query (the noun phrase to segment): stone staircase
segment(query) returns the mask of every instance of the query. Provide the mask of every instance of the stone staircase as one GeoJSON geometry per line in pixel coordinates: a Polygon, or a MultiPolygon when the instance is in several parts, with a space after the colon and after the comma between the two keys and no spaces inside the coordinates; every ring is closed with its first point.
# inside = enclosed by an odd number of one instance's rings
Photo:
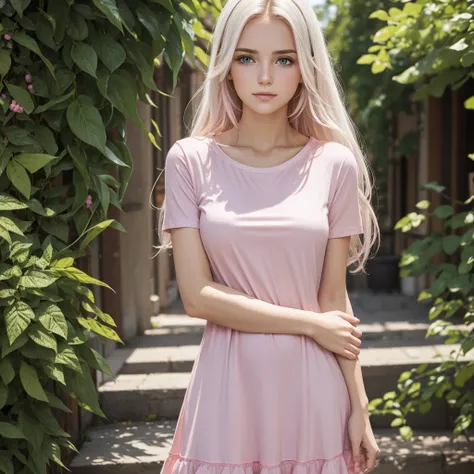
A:
{"type": "MultiPolygon", "coordinates": [[[[155,327],[126,347],[116,350],[109,362],[118,374],[115,379],[107,378],[105,383],[99,387],[101,406],[107,416],[106,425],[102,419],[89,430],[86,441],[70,466],[73,474],[159,474],[171,443],[177,418],[189,380],[191,369],[199,348],[205,321],[187,317],[179,303],[166,314],[153,318],[155,327]]],[[[425,338],[427,323],[426,308],[410,298],[397,295],[375,295],[361,293],[350,295],[355,314],[362,320],[363,348],[360,358],[367,392],[370,400],[394,389],[400,373],[421,363],[435,363],[437,354],[445,357],[454,346],[444,346],[442,339],[425,338]]],[[[453,415],[444,402],[438,400],[428,414],[411,416],[410,422],[415,431],[415,439],[404,442],[390,426],[391,418],[373,417],[372,421],[382,454],[379,467],[374,472],[381,474],[403,473],[430,474],[474,474],[474,443],[465,440],[449,441],[453,415]]]]}

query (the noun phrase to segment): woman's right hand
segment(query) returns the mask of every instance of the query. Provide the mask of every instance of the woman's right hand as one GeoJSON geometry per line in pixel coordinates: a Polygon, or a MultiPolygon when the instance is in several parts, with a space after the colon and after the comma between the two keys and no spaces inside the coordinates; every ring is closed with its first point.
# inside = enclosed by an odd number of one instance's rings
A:
{"type": "Polygon", "coordinates": [[[337,310],[320,313],[316,313],[314,319],[314,327],[311,336],[317,343],[326,349],[336,354],[352,360],[356,359],[360,353],[360,349],[362,332],[357,326],[361,320],[351,315],[337,310]]]}

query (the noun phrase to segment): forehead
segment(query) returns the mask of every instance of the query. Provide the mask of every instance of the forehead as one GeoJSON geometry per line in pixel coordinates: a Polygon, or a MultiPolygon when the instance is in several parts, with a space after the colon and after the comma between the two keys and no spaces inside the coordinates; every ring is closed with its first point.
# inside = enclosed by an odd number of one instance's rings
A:
{"type": "Polygon", "coordinates": [[[256,49],[262,52],[268,52],[273,50],[292,49],[296,49],[293,33],[291,28],[285,20],[276,17],[258,16],[249,20],[242,31],[237,47],[251,48],[256,49]]]}

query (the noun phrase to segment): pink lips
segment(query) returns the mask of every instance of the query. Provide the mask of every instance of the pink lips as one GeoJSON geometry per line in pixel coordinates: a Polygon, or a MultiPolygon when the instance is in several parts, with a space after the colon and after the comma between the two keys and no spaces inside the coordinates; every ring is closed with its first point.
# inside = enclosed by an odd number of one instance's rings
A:
{"type": "Polygon", "coordinates": [[[276,94],[268,93],[255,93],[257,94],[252,94],[254,95],[260,99],[266,101],[270,100],[275,97],[276,97],[276,94]]]}

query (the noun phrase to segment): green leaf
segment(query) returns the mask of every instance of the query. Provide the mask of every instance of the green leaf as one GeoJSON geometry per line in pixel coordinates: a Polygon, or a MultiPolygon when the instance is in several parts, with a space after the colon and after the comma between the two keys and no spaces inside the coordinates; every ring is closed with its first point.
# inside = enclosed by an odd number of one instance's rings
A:
{"type": "Polygon", "coordinates": [[[90,176],[88,171],[87,158],[83,150],[79,146],[75,145],[67,146],[67,149],[69,154],[73,160],[83,179],[87,188],[90,188],[91,183],[90,182],[90,176]]]}
{"type": "Polygon", "coordinates": [[[36,41],[24,33],[18,33],[14,35],[11,38],[19,44],[23,46],[37,54],[43,61],[52,74],[54,75],[54,67],[50,61],[43,55],[36,41]]]}
{"type": "Polygon", "coordinates": [[[46,153],[50,155],[55,155],[58,151],[58,146],[56,142],[55,138],[51,130],[47,127],[43,125],[29,124],[29,128],[32,132],[35,138],[41,145],[46,153]]]}
{"type": "Polygon", "coordinates": [[[423,183],[423,188],[430,190],[432,190],[439,193],[443,192],[445,189],[445,187],[440,185],[435,182],[429,182],[424,184],[423,183]]]}
{"type": "Polygon", "coordinates": [[[8,83],[6,83],[6,87],[14,99],[22,106],[27,114],[30,114],[34,109],[34,104],[31,96],[29,92],[25,89],[21,87],[8,83]]]}
{"type": "Polygon", "coordinates": [[[35,270],[29,270],[20,278],[19,285],[25,288],[44,288],[49,286],[54,283],[57,279],[57,277],[51,275],[41,271],[35,270]]]}
{"type": "Polygon", "coordinates": [[[429,207],[430,203],[428,200],[421,200],[423,201],[419,201],[416,205],[417,208],[422,209],[427,209],[429,207]]]}
{"type": "Polygon", "coordinates": [[[3,381],[5,385],[7,385],[12,382],[15,376],[15,371],[11,362],[9,358],[7,357],[6,357],[0,360],[0,376],[3,381]]]}
{"type": "Polygon", "coordinates": [[[11,211],[15,210],[24,209],[28,207],[28,205],[11,196],[7,195],[0,195],[0,211],[11,211]]]}
{"type": "Polygon", "coordinates": [[[72,280],[78,281],[84,283],[97,284],[95,285],[103,286],[115,292],[110,286],[103,282],[92,277],[91,277],[79,269],[75,267],[70,267],[66,269],[54,269],[62,275],[72,280]]]}
{"type": "Polygon", "coordinates": [[[456,235],[449,235],[444,237],[443,238],[442,242],[443,250],[449,255],[453,255],[456,251],[459,246],[461,241],[461,237],[456,235]]]}
{"type": "Polygon", "coordinates": [[[136,12],[138,19],[143,26],[147,29],[150,34],[152,38],[159,38],[162,34],[166,34],[162,28],[159,19],[161,17],[151,10],[147,5],[140,1],[136,3],[136,12]]]}
{"type": "Polygon", "coordinates": [[[112,72],[122,65],[126,58],[126,53],[123,47],[109,35],[98,35],[94,43],[94,47],[97,54],[102,63],[112,72]]]}
{"type": "Polygon", "coordinates": [[[455,51],[462,51],[468,48],[470,46],[466,43],[466,39],[465,38],[461,38],[461,39],[451,46],[448,48],[455,51]]]}
{"type": "Polygon", "coordinates": [[[32,397],[36,399],[41,401],[48,402],[48,399],[39,380],[38,375],[35,368],[29,365],[25,362],[21,360],[20,373],[20,379],[23,386],[26,392],[32,397]]]}
{"type": "Polygon", "coordinates": [[[93,48],[89,45],[83,42],[74,42],[71,51],[71,56],[73,60],[79,67],[81,69],[95,78],[96,78],[97,62],[97,55],[93,48]]]}
{"type": "Polygon", "coordinates": [[[15,221],[6,217],[0,217],[0,228],[2,228],[10,232],[14,233],[18,235],[24,236],[23,232],[22,231],[15,222],[15,221]]]}
{"type": "Polygon", "coordinates": [[[9,390],[7,386],[0,380],[0,410],[2,410],[6,404],[9,394],[9,390]]]}
{"type": "Polygon", "coordinates": [[[11,58],[10,53],[6,50],[2,49],[1,51],[0,49],[0,79],[1,79],[7,74],[10,69],[11,65],[11,58]]]}
{"type": "MultiPolygon", "coordinates": [[[[53,80],[48,81],[48,86],[50,93],[47,97],[54,97],[62,101],[67,99],[70,97],[60,97],[67,89],[73,82],[76,76],[73,72],[66,67],[58,67],[53,80]]],[[[73,87],[71,95],[74,95],[75,91],[73,87]]],[[[71,59],[71,69],[73,64],[71,59]]]]}
{"type": "Polygon", "coordinates": [[[0,470],[6,474],[14,474],[14,467],[11,459],[10,458],[10,454],[1,452],[0,455],[0,470]]]}
{"type": "Polygon", "coordinates": [[[81,372],[80,362],[73,348],[67,345],[67,343],[59,343],[58,346],[58,354],[56,355],[55,362],[57,364],[65,365],[72,370],[77,372],[81,372]]]}
{"type": "Polygon", "coordinates": [[[461,60],[461,64],[465,67],[467,68],[473,65],[474,63],[474,51],[471,50],[464,54],[461,60]]]}
{"type": "Polygon", "coordinates": [[[97,224],[89,229],[88,228],[87,234],[84,240],[81,242],[80,247],[82,249],[86,248],[89,243],[107,228],[114,222],[114,219],[110,219],[97,224]]]}
{"type": "Polygon", "coordinates": [[[411,66],[408,68],[400,74],[396,76],[393,77],[393,80],[402,84],[410,84],[414,83],[420,79],[420,72],[416,66],[411,66]]]}
{"type": "Polygon", "coordinates": [[[19,336],[15,339],[13,343],[10,343],[9,340],[10,335],[0,334],[0,342],[2,343],[0,346],[2,348],[2,352],[1,356],[4,357],[22,347],[29,340],[25,332],[21,332],[19,336]]]}
{"type": "Polygon", "coordinates": [[[28,329],[28,336],[37,344],[44,347],[52,349],[57,353],[57,342],[54,336],[44,331],[40,326],[36,324],[37,325],[31,325],[28,329]]]}
{"type": "Polygon", "coordinates": [[[409,16],[416,17],[419,15],[422,10],[423,6],[421,4],[417,3],[410,2],[405,4],[403,10],[404,13],[409,16]]]}
{"type": "Polygon", "coordinates": [[[82,16],[74,12],[73,11],[70,15],[68,24],[66,28],[67,33],[73,40],[77,41],[81,41],[85,40],[88,36],[88,28],[86,22],[82,16]]]}
{"type": "Polygon", "coordinates": [[[75,135],[84,142],[95,147],[101,151],[105,151],[106,137],[106,131],[101,117],[99,112],[89,101],[86,96],[80,96],[67,108],[67,118],[69,126],[75,135]]]}
{"type": "Polygon", "coordinates": [[[410,439],[413,435],[413,433],[412,429],[408,426],[402,426],[399,431],[400,431],[400,435],[406,440],[410,439]]]}
{"type": "Polygon", "coordinates": [[[93,318],[85,318],[81,316],[77,318],[77,322],[85,328],[90,330],[99,335],[107,338],[117,342],[124,343],[116,332],[116,331],[109,327],[102,324],[93,318]]]}
{"type": "Polygon", "coordinates": [[[17,338],[24,332],[35,317],[35,314],[28,304],[22,301],[17,300],[14,304],[5,311],[5,323],[9,344],[12,345],[17,338]]]}
{"type": "Polygon", "coordinates": [[[181,67],[184,61],[185,53],[182,46],[181,36],[177,26],[173,23],[168,34],[166,46],[164,54],[165,60],[172,72],[173,80],[173,91],[176,87],[178,74],[181,67]]]}
{"type": "Polygon", "coordinates": [[[405,421],[401,418],[395,418],[391,423],[390,427],[396,427],[401,426],[404,422],[405,421]]]}
{"type": "Polygon", "coordinates": [[[146,130],[137,113],[136,106],[137,92],[136,81],[125,71],[120,70],[110,75],[108,84],[107,95],[112,104],[127,118],[131,120],[141,128],[145,133],[146,130]]]}
{"type": "Polygon", "coordinates": [[[111,23],[115,26],[123,33],[122,22],[115,0],[93,0],[94,5],[106,16],[111,23]]]}
{"type": "Polygon", "coordinates": [[[114,377],[114,374],[105,358],[99,353],[93,349],[85,346],[81,346],[81,354],[84,359],[90,367],[101,371],[107,375],[114,377]]]}
{"type": "Polygon", "coordinates": [[[153,2],[158,4],[162,6],[167,9],[170,13],[174,13],[175,11],[172,3],[171,0],[152,0],[153,2]]]}
{"type": "Polygon", "coordinates": [[[21,410],[19,416],[19,425],[24,433],[26,438],[31,445],[36,449],[41,449],[42,442],[44,437],[44,429],[39,422],[28,414],[26,410],[21,410]]]}
{"type": "Polygon", "coordinates": [[[25,437],[21,430],[17,427],[9,423],[4,422],[0,422],[0,435],[3,437],[13,439],[24,439],[25,437]]]}
{"type": "Polygon", "coordinates": [[[103,417],[105,416],[99,405],[98,401],[96,388],[89,371],[89,367],[85,364],[81,364],[81,373],[76,372],[68,374],[66,378],[68,388],[74,396],[78,398],[82,407],[98,415],[103,417]]]}
{"type": "Polygon", "coordinates": [[[31,194],[31,182],[29,177],[24,167],[17,162],[12,160],[8,164],[6,169],[7,175],[10,180],[15,187],[28,199],[30,198],[31,194]]]}
{"type": "Polygon", "coordinates": [[[474,96],[472,96],[464,102],[464,106],[465,108],[470,110],[474,110],[474,96]]]}
{"type": "Polygon", "coordinates": [[[72,413],[72,410],[67,407],[62,400],[52,393],[46,391],[46,394],[48,398],[50,406],[54,408],[56,408],[68,413],[72,413]]]}
{"type": "Polygon", "coordinates": [[[447,218],[453,214],[453,210],[452,206],[448,205],[442,205],[435,209],[434,213],[438,218],[443,219],[447,218]]]}
{"type": "Polygon", "coordinates": [[[63,313],[60,308],[56,305],[51,303],[42,303],[37,310],[38,318],[40,323],[49,331],[62,337],[67,340],[68,334],[68,328],[66,319],[63,313]]]}
{"type": "Polygon", "coordinates": [[[137,66],[144,84],[147,88],[158,91],[154,77],[154,67],[153,62],[145,57],[150,55],[146,51],[145,45],[139,43],[133,39],[128,39],[123,42],[126,50],[129,57],[137,66]]]}
{"type": "Polygon", "coordinates": [[[24,10],[27,8],[31,1],[32,0],[10,0],[11,3],[13,7],[19,15],[21,19],[23,15],[24,10]]]}
{"type": "Polygon", "coordinates": [[[372,54],[366,54],[362,56],[357,60],[357,64],[361,64],[362,65],[366,64],[370,64],[374,62],[377,58],[379,56],[372,54]]]}
{"type": "Polygon", "coordinates": [[[21,154],[14,157],[14,160],[20,164],[25,168],[31,173],[34,173],[45,166],[49,162],[56,159],[57,157],[45,154],[21,154]]]}
{"type": "Polygon", "coordinates": [[[371,72],[374,74],[378,74],[382,72],[386,69],[387,65],[386,64],[379,61],[375,61],[374,63],[373,61],[371,68],[371,72]]]}
{"type": "Polygon", "coordinates": [[[36,108],[33,113],[35,114],[37,113],[41,113],[56,105],[61,103],[65,101],[74,95],[75,90],[71,90],[70,92],[66,94],[56,98],[44,104],[37,107],[36,108]]]}
{"type": "Polygon", "coordinates": [[[388,13],[383,10],[377,10],[370,14],[369,18],[372,19],[378,19],[384,21],[388,21],[390,17],[389,17],[388,13]]]}
{"type": "Polygon", "coordinates": [[[105,156],[112,162],[119,166],[123,167],[127,167],[130,165],[128,165],[119,158],[117,156],[110,148],[106,146],[104,153],[105,156]]]}

